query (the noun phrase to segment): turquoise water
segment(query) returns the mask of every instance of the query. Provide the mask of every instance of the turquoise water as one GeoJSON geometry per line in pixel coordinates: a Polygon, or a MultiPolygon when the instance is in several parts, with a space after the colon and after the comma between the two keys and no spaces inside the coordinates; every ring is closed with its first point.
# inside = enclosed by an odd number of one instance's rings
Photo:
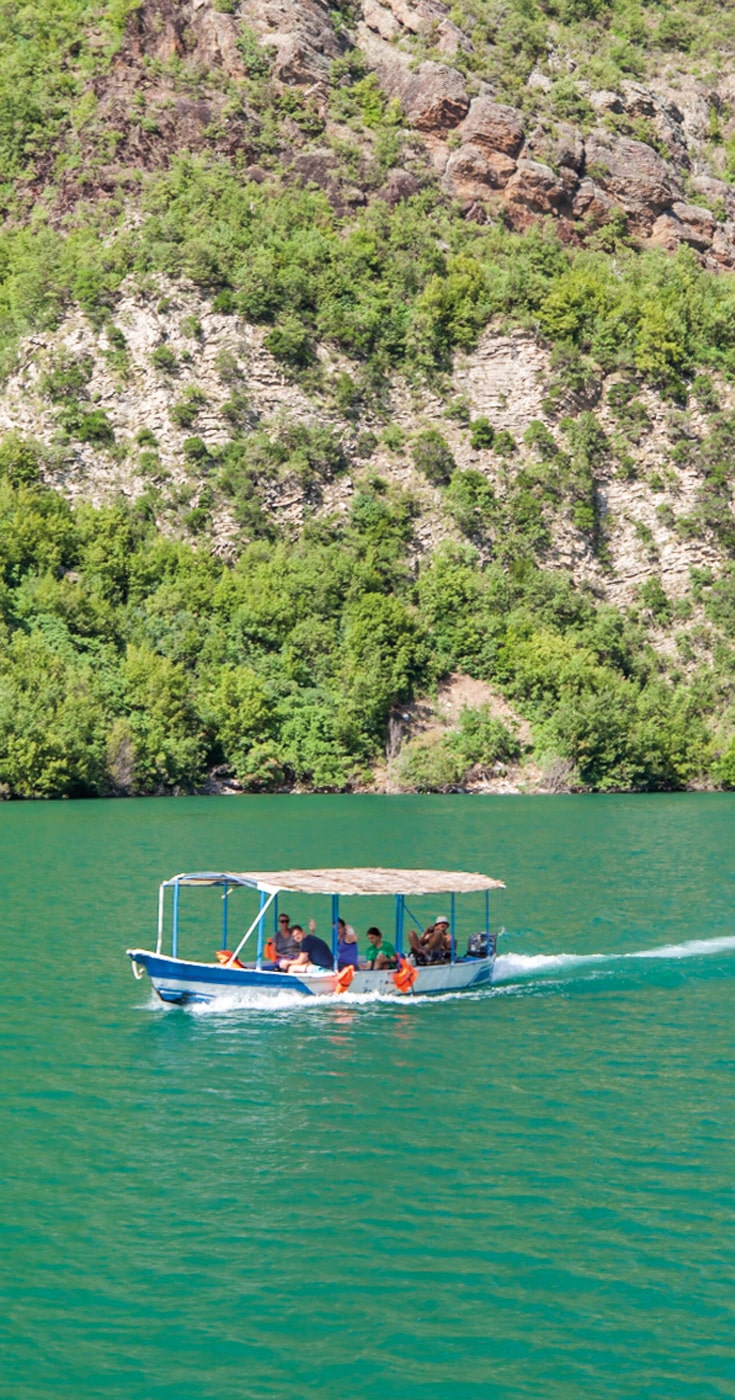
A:
{"type": "MultiPolygon", "coordinates": [[[[644,798],[272,798],[4,806],[0,811],[4,990],[1,1025],[0,1395],[6,1400],[112,1397],[121,1400],[348,1399],[472,1400],[476,1397],[732,1397],[735,1393],[735,1250],[733,1020],[735,961],[735,799],[724,794],[644,798]],[[123,948],[154,939],[157,882],[179,869],[342,863],[430,864],[485,869],[509,884],[496,913],[506,927],[493,990],[445,1001],[163,1010],[130,974],[123,948]]],[[[183,913],[185,934],[203,936],[193,915],[183,913]]],[[[292,917],[309,917],[309,902],[293,901],[292,917]]]]}

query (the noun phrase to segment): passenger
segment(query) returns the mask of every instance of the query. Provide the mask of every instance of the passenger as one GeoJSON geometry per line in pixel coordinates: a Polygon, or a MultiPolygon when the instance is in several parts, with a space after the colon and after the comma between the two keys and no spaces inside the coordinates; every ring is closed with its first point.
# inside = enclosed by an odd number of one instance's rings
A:
{"type": "Polygon", "coordinates": [[[386,968],[395,968],[397,964],[397,956],[394,946],[384,938],[380,930],[376,927],[372,927],[367,930],[369,946],[365,956],[367,964],[369,970],[378,970],[386,968]]]}
{"type": "MultiPolygon", "coordinates": [[[[346,923],[343,918],[338,918],[338,940],[337,951],[339,972],[348,966],[358,968],[358,941],[354,928],[346,923]]],[[[312,919],[309,924],[310,934],[316,933],[316,922],[312,919]]]]}
{"type": "Polygon", "coordinates": [[[441,961],[446,963],[451,961],[452,955],[452,934],[449,924],[445,920],[442,932],[442,946],[441,950],[442,954],[441,961]]]}
{"type": "Polygon", "coordinates": [[[409,933],[409,943],[415,962],[419,965],[427,965],[447,962],[451,960],[451,947],[452,941],[449,923],[445,915],[441,914],[435,920],[434,924],[427,927],[423,934],[419,936],[413,929],[409,933]]]}
{"type": "Polygon", "coordinates": [[[290,973],[297,973],[317,969],[333,970],[333,953],[324,940],[316,936],[315,931],[316,925],[313,919],[309,922],[309,933],[305,934],[301,926],[293,925],[291,933],[299,948],[297,956],[290,960],[282,959],[279,965],[290,973]]]}
{"type": "Polygon", "coordinates": [[[338,970],[343,970],[346,966],[358,967],[358,943],[357,936],[353,927],[346,924],[342,918],[338,918],[338,970]]]}
{"type": "Polygon", "coordinates": [[[291,959],[296,957],[299,952],[299,948],[292,935],[288,914],[280,913],[278,921],[278,927],[274,935],[274,942],[277,962],[284,958],[291,959]]]}

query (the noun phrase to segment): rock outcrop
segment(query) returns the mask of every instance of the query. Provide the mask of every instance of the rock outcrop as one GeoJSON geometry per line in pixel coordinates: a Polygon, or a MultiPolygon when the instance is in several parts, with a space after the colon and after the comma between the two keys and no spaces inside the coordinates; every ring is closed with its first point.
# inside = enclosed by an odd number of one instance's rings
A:
{"type": "MultiPolygon", "coordinates": [[[[557,69],[535,70],[527,81],[540,100],[534,117],[501,100],[482,76],[467,76],[466,56],[473,54],[472,34],[463,32],[444,0],[366,0],[337,14],[324,0],[237,0],[230,13],[206,0],[143,0],[130,16],[125,40],[110,70],[92,82],[98,123],[115,130],[114,156],[70,166],[61,179],[61,210],[94,187],[111,192],[135,180],[137,171],[164,167],[177,150],[214,151],[257,165],[262,132],[257,102],[248,110],[243,25],[265,46],[275,87],[286,95],[297,88],[325,135],[315,146],[303,122],[283,116],[281,165],[298,181],[316,180],[340,212],[370,197],[359,193],[360,179],[348,190],[333,149],[345,136],[332,105],[332,63],[352,53],[388,96],[399,104],[415,150],[421,146],[445,193],[463,203],[466,215],[481,222],[501,213],[518,229],[544,217],[554,219],[564,241],[578,241],[622,211],[632,236],[671,251],[685,244],[711,269],[735,267],[735,189],[710,160],[712,122],[727,123],[731,95],[726,78],[714,89],[697,79],[679,76],[675,91],[663,76],[654,82],[622,81],[617,89],[595,89],[580,79],[579,98],[589,109],[583,125],[558,117],[549,106],[557,69]],[[182,86],[175,78],[176,65],[190,66],[208,79],[182,86]],[[234,102],[232,84],[243,94],[234,102]]],[[[405,171],[392,171],[381,186],[371,180],[370,188],[391,204],[409,196],[422,177],[409,160],[405,171]]],[[[362,140],[363,156],[370,160],[368,136],[362,140]]]]}
{"type": "Polygon", "coordinates": [[[521,113],[509,106],[497,103],[487,97],[480,97],[473,101],[459,132],[462,141],[476,146],[488,153],[503,153],[513,160],[517,157],[524,143],[524,127],[521,113]]]}
{"type": "Polygon", "coordinates": [[[636,227],[647,228],[658,215],[670,208],[674,201],[683,199],[682,184],[672,167],[651,147],[640,141],[594,131],[585,141],[585,169],[630,216],[636,227]]]}
{"type": "Polygon", "coordinates": [[[344,41],[339,38],[330,19],[328,7],[317,0],[299,0],[296,6],[292,0],[246,0],[240,7],[242,16],[252,28],[274,52],[274,76],[281,82],[288,85],[307,85],[328,80],[331,61],[340,56],[346,46],[344,41]]]}

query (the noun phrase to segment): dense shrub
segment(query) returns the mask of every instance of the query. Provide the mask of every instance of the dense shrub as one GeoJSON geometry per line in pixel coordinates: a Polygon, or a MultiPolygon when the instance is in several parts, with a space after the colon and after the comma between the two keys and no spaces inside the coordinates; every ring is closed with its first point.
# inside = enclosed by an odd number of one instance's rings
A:
{"type": "MultiPolygon", "coordinates": [[[[195,790],[209,765],[227,764],[245,786],[257,791],[295,783],[333,790],[351,782],[382,751],[390,712],[459,666],[505,691],[531,720],[545,749],[568,758],[586,788],[679,787],[711,764],[705,718],[717,706],[718,676],[676,690],[663,682],[636,626],[611,607],[601,608],[567,580],[527,564],[513,574],[491,564],[482,571],[471,548],[446,544],[424,566],[415,584],[405,560],[414,522],[412,501],[378,480],[357,494],[342,526],[307,529],[299,541],[269,540],[243,544],[234,566],[157,534],[145,514],[130,506],[74,507],[33,478],[34,448],[13,437],[0,448],[0,714],[0,782],[16,796],[195,790]],[[17,463],[31,479],[14,481],[10,468],[17,463]]],[[[457,729],[424,753],[407,746],[405,783],[423,790],[455,786],[470,767],[512,763],[521,755],[518,738],[484,708],[463,712],[457,729]]],[[[709,575],[698,586],[706,608],[729,629],[731,604],[729,575],[716,586],[709,575]]],[[[305,450],[323,453],[327,471],[335,446],[328,429],[307,430],[305,450]]],[[[277,447],[290,462],[295,440],[287,424],[277,447]]],[[[242,478],[236,488],[238,508],[261,509],[245,492],[242,478]]],[[[725,784],[730,770],[723,756],[714,775],[725,784]]],[[[209,512],[207,489],[190,515],[209,512]]]]}
{"type": "Polygon", "coordinates": [[[441,433],[435,429],[428,429],[419,433],[413,443],[412,454],[415,466],[422,472],[433,485],[442,485],[449,482],[456,465],[451,449],[441,433]]]}

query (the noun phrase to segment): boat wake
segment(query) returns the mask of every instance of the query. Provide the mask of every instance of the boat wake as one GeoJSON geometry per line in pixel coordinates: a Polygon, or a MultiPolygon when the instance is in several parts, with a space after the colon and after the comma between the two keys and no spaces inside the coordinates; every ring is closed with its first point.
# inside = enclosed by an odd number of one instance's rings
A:
{"type": "Polygon", "coordinates": [[[498,955],[493,972],[493,986],[503,986],[536,979],[548,979],[559,980],[588,973],[595,974],[641,960],[679,961],[684,959],[708,957],[719,953],[735,951],[735,935],[706,939],[696,939],[677,944],[668,944],[626,953],[617,953],[530,955],[511,953],[498,955]]]}

